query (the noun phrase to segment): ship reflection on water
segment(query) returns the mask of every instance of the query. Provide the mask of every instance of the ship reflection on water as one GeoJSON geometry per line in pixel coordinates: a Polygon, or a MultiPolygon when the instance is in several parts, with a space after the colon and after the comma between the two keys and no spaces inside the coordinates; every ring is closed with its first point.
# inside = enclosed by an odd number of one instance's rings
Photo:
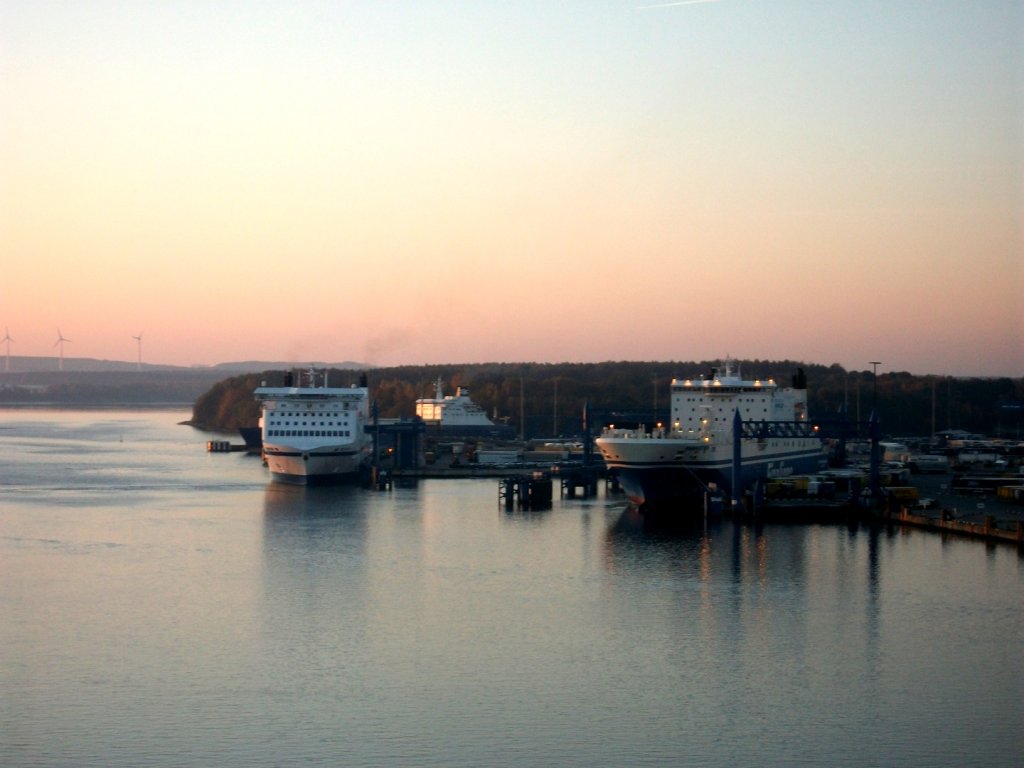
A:
{"type": "MultiPolygon", "coordinates": [[[[955,701],[989,696],[1007,711],[1022,711],[1003,670],[1022,667],[995,638],[1013,636],[1021,621],[995,607],[1014,602],[1012,592],[988,578],[966,577],[976,623],[961,624],[936,588],[937,547],[947,565],[989,556],[968,542],[942,543],[930,536],[839,525],[749,525],[715,517],[668,523],[644,516],[616,498],[558,501],[539,513],[502,510],[494,484],[479,481],[428,481],[382,494],[351,489],[267,488],[264,499],[265,586],[269,609],[292,627],[316,627],[277,645],[280,654],[294,653],[296,640],[304,653],[332,661],[323,685],[362,692],[361,706],[400,714],[411,731],[392,730],[394,739],[414,738],[432,750],[477,754],[501,711],[501,732],[541,733],[546,757],[557,752],[569,765],[598,761],[601,753],[572,739],[574,752],[565,752],[565,734],[587,734],[593,744],[615,741],[629,754],[668,759],[697,754],[710,766],[755,759],[764,749],[782,761],[795,751],[809,762],[837,759],[855,765],[880,716],[903,723],[900,747],[886,746],[877,752],[898,762],[910,754],[922,764],[942,765],[943,743],[975,738],[969,722],[950,726],[956,737],[913,736],[914,722],[952,717],[955,701]],[[631,730],[608,725],[627,712],[651,725],[642,747],[631,730]],[[719,749],[723,732],[738,740],[725,759],[719,749]]],[[[989,764],[1010,765],[1001,747],[988,740],[971,748],[989,764]]],[[[999,714],[994,728],[1008,744],[1018,739],[1011,719],[999,714]]],[[[1009,575],[1016,566],[1002,553],[994,570],[1009,575]]]]}
{"type": "MultiPolygon", "coordinates": [[[[881,527],[866,525],[822,525],[818,526],[750,524],[721,516],[685,515],[662,517],[644,514],[629,504],[607,532],[605,548],[607,561],[613,570],[621,562],[628,562],[630,566],[681,573],[706,580],[717,574],[739,583],[769,579],[805,582],[811,578],[813,564],[821,557],[817,551],[823,537],[836,541],[840,550],[853,551],[866,541],[872,581],[877,583],[878,541],[882,533],[881,527]]],[[[861,569],[845,555],[834,564],[840,569],[832,578],[850,578],[861,569]]]]}

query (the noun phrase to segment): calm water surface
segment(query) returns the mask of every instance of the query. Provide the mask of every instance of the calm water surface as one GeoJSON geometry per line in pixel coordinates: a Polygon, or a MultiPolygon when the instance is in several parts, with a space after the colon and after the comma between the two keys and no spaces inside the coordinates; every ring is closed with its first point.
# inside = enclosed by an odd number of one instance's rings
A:
{"type": "Polygon", "coordinates": [[[748,527],[722,523],[680,531],[650,529],[617,498],[557,502],[545,513],[507,513],[498,506],[498,481],[427,481],[383,493],[347,488],[304,489],[271,484],[258,458],[205,453],[207,435],[179,425],[187,411],[0,411],[0,766],[541,766],[658,765],[1019,766],[1024,746],[1024,561],[1016,549],[911,532],[825,527],[748,527]]]}

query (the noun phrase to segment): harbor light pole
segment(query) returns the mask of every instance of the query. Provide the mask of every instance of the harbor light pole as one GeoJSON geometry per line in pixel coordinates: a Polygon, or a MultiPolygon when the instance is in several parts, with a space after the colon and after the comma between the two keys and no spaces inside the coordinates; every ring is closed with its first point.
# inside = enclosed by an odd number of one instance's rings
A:
{"type": "Polygon", "coordinates": [[[872,408],[869,431],[870,437],[870,459],[869,480],[871,497],[877,501],[880,497],[879,467],[881,458],[879,421],[877,410],[877,366],[881,364],[880,361],[869,361],[873,368],[872,408]]]}
{"type": "Polygon", "coordinates": [[[873,381],[872,404],[873,409],[877,407],[877,367],[882,363],[879,361],[869,361],[873,368],[873,381]]]}

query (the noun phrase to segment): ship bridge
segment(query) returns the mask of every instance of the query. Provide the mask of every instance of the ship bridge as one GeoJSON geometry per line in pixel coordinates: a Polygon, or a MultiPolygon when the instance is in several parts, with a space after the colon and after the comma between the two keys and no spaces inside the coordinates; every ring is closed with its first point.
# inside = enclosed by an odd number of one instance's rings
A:
{"type": "Polygon", "coordinates": [[[756,393],[761,394],[769,392],[775,389],[777,385],[773,379],[742,380],[734,378],[716,379],[672,379],[671,388],[674,393],[697,392],[703,395],[716,396],[728,396],[747,393],[756,393]]]}

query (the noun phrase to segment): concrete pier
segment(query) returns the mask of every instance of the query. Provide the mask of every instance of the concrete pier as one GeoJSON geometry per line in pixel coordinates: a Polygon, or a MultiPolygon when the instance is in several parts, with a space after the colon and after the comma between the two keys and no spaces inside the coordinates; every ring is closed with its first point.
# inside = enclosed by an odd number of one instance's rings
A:
{"type": "Polygon", "coordinates": [[[550,508],[552,501],[552,493],[553,481],[549,474],[541,472],[526,475],[508,476],[501,481],[499,489],[499,500],[507,511],[517,507],[521,509],[541,509],[550,508]]]}

